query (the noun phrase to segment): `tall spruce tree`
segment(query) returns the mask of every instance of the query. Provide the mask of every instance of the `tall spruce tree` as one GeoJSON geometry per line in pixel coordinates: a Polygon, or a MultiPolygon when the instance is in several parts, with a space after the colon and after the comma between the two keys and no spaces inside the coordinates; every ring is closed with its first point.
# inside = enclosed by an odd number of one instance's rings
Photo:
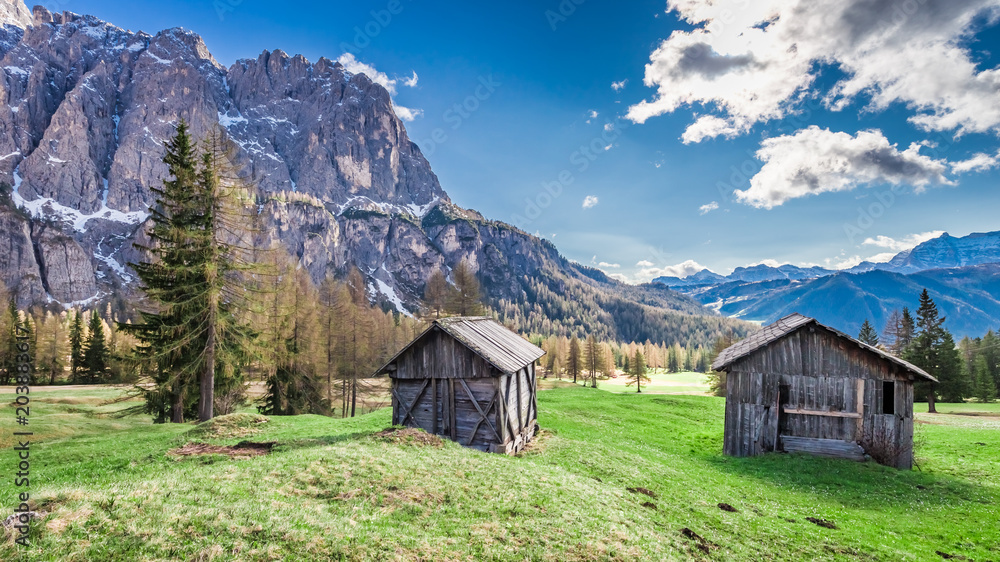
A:
{"type": "Polygon", "coordinates": [[[236,312],[246,305],[248,283],[243,275],[255,266],[246,257],[250,251],[248,226],[255,222],[249,202],[248,185],[232,172],[233,147],[217,131],[210,134],[200,155],[184,121],[179,123],[175,137],[167,142],[164,159],[169,175],[161,188],[151,188],[158,199],[151,211],[150,245],[135,245],[148,260],[132,265],[153,308],[141,312],[142,324],[119,326],[141,342],[135,352],[146,362],[154,388],[140,387],[146,397],[147,411],[161,421],[181,422],[194,411],[201,422],[213,418],[216,387],[232,393],[241,383],[242,368],[250,361],[254,335],[236,312]]]}
{"type": "Polygon", "coordinates": [[[108,367],[108,350],[106,336],[102,320],[95,308],[90,314],[87,339],[83,351],[82,375],[86,384],[99,384],[107,382],[106,378],[108,367]]]}
{"type": "Polygon", "coordinates": [[[71,382],[74,384],[78,382],[80,370],[83,364],[83,353],[84,331],[82,319],[82,312],[78,309],[73,309],[73,317],[69,332],[70,350],[71,382]]]}
{"type": "MultiPolygon", "coordinates": [[[[925,288],[920,295],[920,302],[916,315],[916,334],[906,351],[906,359],[934,376],[941,376],[942,358],[942,344],[944,340],[945,332],[943,325],[945,318],[940,316],[936,305],[925,288]]],[[[915,392],[919,392],[925,395],[928,400],[928,413],[936,413],[936,385],[928,380],[917,383],[915,392]]],[[[904,308],[904,318],[909,312],[904,308]]]]}
{"type": "Polygon", "coordinates": [[[995,385],[985,356],[979,355],[975,360],[972,370],[973,390],[973,395],[979,402],[986,403],[990,402],[996,399],[997,394],[995,385]]]}
{"type": "Polygon", "coordinates": [[[858,338],[862,342],[875,347],[879,345],[879,338],[876,331],[870,322],[866,319],[861,327],[858,338]]]}

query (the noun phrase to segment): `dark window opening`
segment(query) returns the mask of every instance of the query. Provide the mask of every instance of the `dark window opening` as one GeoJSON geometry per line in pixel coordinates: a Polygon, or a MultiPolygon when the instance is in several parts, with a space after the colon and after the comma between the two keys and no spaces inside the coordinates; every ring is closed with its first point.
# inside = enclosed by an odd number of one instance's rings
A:
{"type": "Polygon", "coordinates": [[[883,381],[882,410],[882,414],[895,414],[895,383],[892,381],[883,381]]]}

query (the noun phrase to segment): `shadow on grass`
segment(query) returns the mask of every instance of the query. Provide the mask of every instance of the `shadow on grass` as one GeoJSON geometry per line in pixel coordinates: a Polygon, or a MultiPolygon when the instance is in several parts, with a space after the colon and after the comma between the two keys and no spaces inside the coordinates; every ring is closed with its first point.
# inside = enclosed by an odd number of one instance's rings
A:
{"type": "Polygon", "coordinates": [[[963,479],[948,475],[922,472],[916,470],[906,471],[883,466],[873,462],[859,462],[819,457],[803,454],[768,453],[757,457],[737,458],[720,455],[702,457],[704,461],[718,470],[748,481],[755,480],[796,493],[827,499],[832,498],[846,506],[863,507],[878,504],[893,506],[917,505],[955,507],[956,500],[983,503],[983,488],[963,479]]]}

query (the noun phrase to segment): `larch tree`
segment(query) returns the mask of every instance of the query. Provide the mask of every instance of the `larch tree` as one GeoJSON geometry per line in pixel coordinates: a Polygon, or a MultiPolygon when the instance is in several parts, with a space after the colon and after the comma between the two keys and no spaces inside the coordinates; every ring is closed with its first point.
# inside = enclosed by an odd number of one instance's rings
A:
{"type": "Polygon", "coordinates": [[[644,381],[649,383],[650,379],[647,374],[647,368],[644,356],[641,350],[637,348],[633,357],[628,366],[627,372],[629,377],[626,386],[630,386],[634,383],[637,389],[637,393],[641,393],[641,387],[644,381]]]}
{"type": "Polygon", "coordinates": [[[461,316],[478,316],[484,313],[479,281],[467,261],[463,260],[451,270],[454,284],[454,289],[451,293],[447,309],[449,313],[461,316]]]}
{"type": "Polygon", "coordinates": [[[449,299],[451,288],[444,274],[441,270],[435,270],[430,276],[427,281],[425,289],[424,298],[425,305],[429,311],[433,311],[435,318],[440,318],[442,311],[444,311],[449,299]]]}
{"type": "Polygon", "coordinates": [[[577,383],[578,377],[581,371],[582,361],[580,341],[575,335],[570,339],[569,352],[567,359],[567,365],[568,375],[572,376],[574,383],[577,383]]]}
{"type": "Polygon", "coordinates": [[[590,373],[591,382],[593,388],[597,388],[597,374],[601,367],[601,363],[603,356],[599,343],[595,335],[592,333],[587,336],[585,354],[586,366],[590,373]]]}
{"type": "Polygon", "coordinates": [[[902,321],[902,313],[898,310],[893,310],[886,321],[880,340],[880,342],[890,354],[899,357],[902,351],[898,344],[899,340],[899,332],[902,321]]]}

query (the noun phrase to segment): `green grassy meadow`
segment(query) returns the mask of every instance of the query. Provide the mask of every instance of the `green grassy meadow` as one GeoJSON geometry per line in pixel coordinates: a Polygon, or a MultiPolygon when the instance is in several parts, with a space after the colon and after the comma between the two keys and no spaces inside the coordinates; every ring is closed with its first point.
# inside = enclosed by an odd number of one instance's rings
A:
{"type": "MultiPolygon", "coordinates": [[[[722,398],[603,392],[569,385],[559,387],[538,392],[542,432],[530,450],[517,458],[481,453],[450,443],[398,442],[375,435],[390,424],[388,409],[344,421],[316,416],[272,417],[265,423],[235,417],[206,426],[151,424],[147,415],[116,419],[108,414],[129,404],[104,404],[120,392],[112,388],[33,389],[31,425],[37,436],[31,451],[34,507],[49,514],[33,524],[30,549],[16,547],[8,536],[0,548],[1,560],[67,560],[943,560],[942,554],[979,561],[1000,560],[1000,404],[940,404],[941,415],[918,414],[919,470],[903,472],[873,464],[779,454],[747,459],[722,457],[722,398]],[[178,457],[167,452],[193,441],[229,446],[243,440],[278,442],[270,455],[235,460],[220,454],[178,457]],[[820,527],[806,518],[829,521],[835,528],[820,527]]],[[[0,389],[1,466],[14,467],[11,434],[15,429],[10,389],[0,389]]],[[[15,506],[13,477],[2,476],[0,502],[6,516],[15,506]]]]}

